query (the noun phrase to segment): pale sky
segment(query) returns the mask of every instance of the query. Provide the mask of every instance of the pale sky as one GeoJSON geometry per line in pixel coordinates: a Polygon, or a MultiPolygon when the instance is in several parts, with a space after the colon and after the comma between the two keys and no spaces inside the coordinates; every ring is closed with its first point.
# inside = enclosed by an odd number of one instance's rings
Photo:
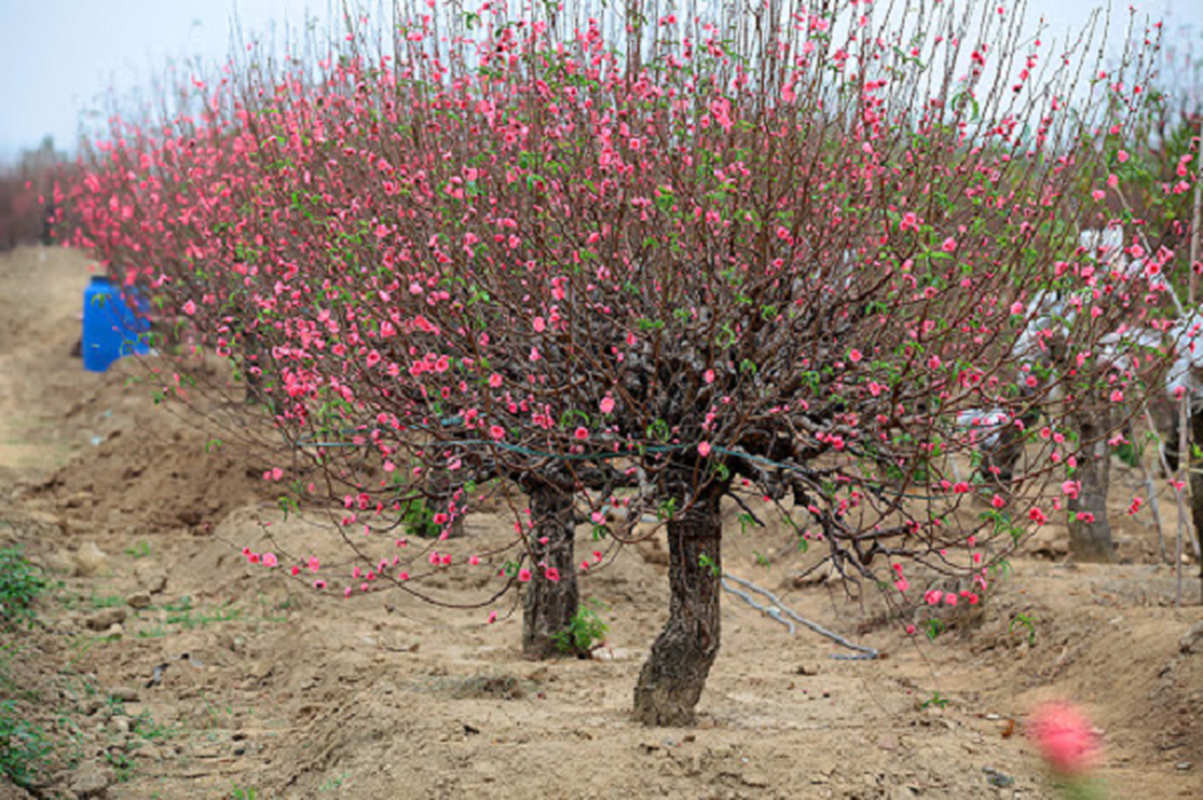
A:
{"type": "MultiPolygon", "coordinates": [[[[260,33],[286,25],[295,28],[309,18],[329,19],[330,0],[0,0],[0,160],[12,159],[20,149],[36,147],[44,135],[52,135],[60,149],[73,149],[82,115],[101,106],[97,101],[111,88],[121,95],[148,85],[154,76],[162,73],[167,61],[197,58],[210,65],[223,61],[229,47],[231,23],[236,8],[244,30],[260,33]]],[[[1028,18],[1044,14],[1055,35],[1082,25],[1097,3],[1092,0],[1034,0],[1029,5],[1028,18]]],[[[1192,25],[1196,40],[1203,31],[1203,0],[1138,0],[1138,9],[1161,17],[1168,9],[1173,26],[1192,25]]],[[[1128,7],[1122,0],[1114,5],[1120,13],[1128,7]]],[[[1013,0],[997,0],[1001,6],[1014,6],[1013,0]]],[[[350,5],[362,8],[366,3],[359,0],[350,5]]],[[[377,9],[377,0],[365,5],[377,9]]]]}

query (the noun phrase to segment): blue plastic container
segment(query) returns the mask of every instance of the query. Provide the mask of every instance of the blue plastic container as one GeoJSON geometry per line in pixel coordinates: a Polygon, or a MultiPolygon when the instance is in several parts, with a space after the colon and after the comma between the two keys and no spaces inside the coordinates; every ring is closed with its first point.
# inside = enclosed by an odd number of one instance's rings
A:
{"type": "MultiPolygon", "coordinates": [[[[149,328],[149,321],[144,314],[140,317],[132,311],[123,298],[120,288],[114,284],[109,276],[93,276],[84,293],[82,353],[85,370],[104,373],[120,356],[133,354],[146,355],[150,350],[145,333],[149,328]]],[[[131,292],[144,313],[146,302],[131,292]]]]}

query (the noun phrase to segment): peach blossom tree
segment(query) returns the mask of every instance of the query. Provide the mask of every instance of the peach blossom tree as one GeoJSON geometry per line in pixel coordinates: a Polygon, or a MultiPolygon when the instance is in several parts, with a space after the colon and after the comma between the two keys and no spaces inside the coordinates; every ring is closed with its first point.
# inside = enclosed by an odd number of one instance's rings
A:
{"type": "MultiPolygon", "coordinates": [[[[527,652],[545,655],[576,613],[577,582],[651,517],[667,529],[671,599],[668,620],[638,678],[634,714],[648,725],[689,724],[721,642],[722,499],[733,498],[751,520],[775,513],[839,576],[880,588],[888,602],[908,608],[981,602],[996,564],[1030,531],[1079,498],[1094,445],[1113,437],[1124,414],[1093,415],[1100,402],[1119,408],[1160,379],[1165,354],[1113,333],[1166,311],[1076,243],[1083,222],[1105,206],[1110,139],[1133,129],[1142,78],[1135,59],[1119,68],[1125,80],[1099,80],[1089,35],[1052,50],[1003,11],[978,5],[974,32],[945,4],[913,2],[899,26],[862,3],[814,5],[772,2],[691,19],[634,1],[619,13],[585,4],[520,9],[497,2],[458,16],[419,8],[399,21],[390,52],[373,54],[360,28],[320,68],[276,75],[234,67],[239,79],[206,88],[206,115],[144,129],[107,148],[77,193],[85,221],[77,240],[151,290],[198,342],[255,374],[263,416],[282,443],[267,474],[304,504],[332,506],[354,570],[346,596],[395,589],[426,598],[421,579],[456,568],[490,574],[480,605],[523,585],[527,652]],[[481,553],[474,538],[448,536],[480,485],[497,479],[530,495],[530,512],[513,504],[513,543],[481,553]],[[599,549],[577,564],[576,525],[589,525],[599,549]],[[419,514],[435,535],[418,543],[395,534],[419,514]],[[1000,449],[1018,441],[1022,455],[1000,467],[1000,449]],[[1055,293],[1063,304],[1054,323],[1044,301],[1055,293]],[[1086,412],[1099,422],[1087,431],[1072,420],[1086,412]]],[[[314,579],[306,554],[246,552],[249,559],[314,579]]],[[[159,372],[177,390],[181,372],[159,372]]]]}

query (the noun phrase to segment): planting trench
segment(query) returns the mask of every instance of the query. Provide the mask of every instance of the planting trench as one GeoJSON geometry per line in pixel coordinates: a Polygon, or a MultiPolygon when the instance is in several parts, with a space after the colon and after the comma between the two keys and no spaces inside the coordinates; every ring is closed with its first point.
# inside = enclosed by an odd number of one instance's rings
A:
{"type": "MultiPolygon", "coordinates": [[[[252,458],[228,448],[205,454],[206,435],[151,399],[136,363],[122,363],[107,375],[88,375],[70,355],[88,263],[72,251],[27,249],[0,257],[0,548],[18,543],[57,585],[35,605],[42,627],[1,636],[0,687],[58,748],[38,789],[45,796],[224,798],[254,789],[257,797],[887,798],[1058,797],[1022,731],[1025,715],[1041,700],[1065,696],[1085,705],[1104,734],[1105,762],[1099,774],[1115,797],[1203,797],[1203,642],[1183,638],[1202,619],[1197,584],[1188,584],[1190,607],[1173,609],[1171,571],[1155,564],[1155,542],[1147,517],[1124,515],[1132,475],[1116,464],[1114,532],[1127,565],[1061,564],[1066,530],[1052,527],[1033,546],[1049,558],[1022,558],[984,610],[958,618],[935,644],[905,637],[894,622],[883,623],[872,595],[850,604],[838,585],[791,586],[792,537],[773,528],[744,535],[727,509],[725,568],[782,594],[796,611],[886,653],[881,661],[836,661],[829,641],[786,630],[729,595],[722,597],[723,644],[702,695],[696,728],[647,729],[631,720],[632,694],[642,663],[667,614],[666,556],[660,540],[627,549],[611,567],[581,577],[581,597],[602,603],[610,637],[596,659],[539,663],[522,659],[519,612],[503,603],[500,622],[486,626],[482,610],[440,610],[395,593],[335,601],[243,561],[240,547],[265,548],[266,538],[337,561],[340,551],[316,517],[280,517],[252,458]]],[[[487,543],[509,541],[510,521],[480,512],[467,518],[467,535],[487,543]]],[[[448,599],[472,587],[468,576],[452,574],[432,588],[448,599]]],[[[1169,529],[1175,525],[1173,504],[1162,502],[1169,529]]],[[[0,799],[23,793],[0,782],[0,799]]]]}

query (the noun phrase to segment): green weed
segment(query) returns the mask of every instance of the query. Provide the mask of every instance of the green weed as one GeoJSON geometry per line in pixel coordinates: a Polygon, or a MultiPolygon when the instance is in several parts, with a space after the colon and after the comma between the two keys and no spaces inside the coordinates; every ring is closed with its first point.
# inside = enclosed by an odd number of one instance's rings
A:
{"type": "Polygon", "coordinates": [[[35,785],[48,771],[48,761],[54,749],[53,745],[40,727],[30,724],[18,710],[14,700],[0,701],[0,774],[18,786],[27,787],[35,785]]]}
{"type": "Polygon", "coordinates": [[[135,559],[145,558],[151,556],[151,549],[149,544],[145,541],[139,541],[136,545],[124,549],[124,553],[135,559]]]}
{"type": "Polygon", "coordinates": [[[23,622],[31,629],[37,617],[32,606],[34,600],[46,589],[47,584],[40,571],[28,561],[19,548],[0,549],[0,620],[8,630],[23,622]]]}
{"type": "Polygon", "coordinates": [[[592,601],[585,606],[579,607],[568,628],[555,634],[553,640],[560,652],[587,655],[602,645],[608,628],[594,608],[605,608],[600,602],[592,601]]]}

